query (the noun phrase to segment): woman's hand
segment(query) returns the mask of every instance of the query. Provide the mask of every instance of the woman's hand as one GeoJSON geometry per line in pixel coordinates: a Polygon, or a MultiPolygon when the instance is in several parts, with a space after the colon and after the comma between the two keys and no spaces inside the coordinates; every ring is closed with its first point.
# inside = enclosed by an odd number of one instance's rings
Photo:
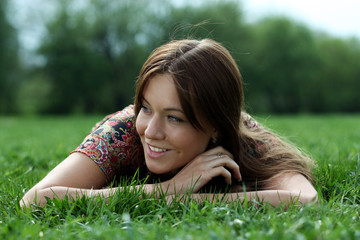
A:
{"type": "Polygon", "coordinates": [[[205,152],[201,154],[195,158],[185,166],[171,179],[167,181],[162,183],[163,190],[169,194],[174,193],[183,193],[190,190],[194,193],[198,191],[205,185],[213,178],[219,176],[223,176],[225,181],[230,185],[233,177],[240,182],[241,178],[240,170],[238,165],[233,159],[233,155],[222,147],[218,146],[205,152]]]}

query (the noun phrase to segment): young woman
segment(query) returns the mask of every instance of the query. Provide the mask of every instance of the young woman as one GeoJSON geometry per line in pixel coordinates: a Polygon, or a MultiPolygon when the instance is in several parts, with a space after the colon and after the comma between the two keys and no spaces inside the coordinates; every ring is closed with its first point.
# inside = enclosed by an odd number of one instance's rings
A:
{"type": "Polygon", "coordinates": [[[130,176],[138,172],[139,176],[150,178],[143,187],[146,192],[152,193],[161,187],[169,197],[191,191],[191,197],[201,199],[205,197],[211,198],[214,193],[205,192],[208,186],[223,188],[225,182],[231,191],[225,195],[229,201],[245,197],[249,199],[257,199],[276,205],[288,202],[295,198],[304,203],[316,200],[317,193],[311,183],[311,175],[308,167],[312,162],[296,149],[262,127],[246,113],[242,112],[243,102],[242,78],[234,60],[225,48],[214,40],[205,39],[201,40],[184,40],[172,41],[160,47],[153,52],[142,67],[136,86],[135,104],[107,117],[101,122],[97,124],[79,147],[37,184],[28,191],[20,202],[23,207],[35,203],[42,205],[46,202],[45,197],[54,198],[63,198],[67,195],[74,197],[88,196],[106,198],[116,191],[121,191],[122,187],[104,188],[114,180],[122,176],[130,176]]]}

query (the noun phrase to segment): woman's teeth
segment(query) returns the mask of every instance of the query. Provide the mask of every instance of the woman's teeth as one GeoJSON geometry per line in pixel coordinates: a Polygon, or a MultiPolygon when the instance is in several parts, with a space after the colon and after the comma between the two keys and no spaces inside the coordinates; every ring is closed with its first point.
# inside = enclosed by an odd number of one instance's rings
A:
{"type": "Polygon", "coordinates": [[[154,152],[164,152],[167,150],[165,149],[157,148],[149,145],[150,150],[154,152]]]}

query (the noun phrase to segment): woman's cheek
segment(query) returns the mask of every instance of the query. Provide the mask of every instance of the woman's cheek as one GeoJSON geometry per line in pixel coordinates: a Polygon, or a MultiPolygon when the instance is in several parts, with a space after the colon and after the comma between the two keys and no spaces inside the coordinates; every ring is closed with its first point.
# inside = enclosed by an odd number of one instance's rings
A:
{"type": "Polygon", "coordinates": [[[143,114],[140,112],[136,120],[136,129],[139,135],[143,135],[146,128],[146,124],[144,118],[143,119],[143,114]]]}

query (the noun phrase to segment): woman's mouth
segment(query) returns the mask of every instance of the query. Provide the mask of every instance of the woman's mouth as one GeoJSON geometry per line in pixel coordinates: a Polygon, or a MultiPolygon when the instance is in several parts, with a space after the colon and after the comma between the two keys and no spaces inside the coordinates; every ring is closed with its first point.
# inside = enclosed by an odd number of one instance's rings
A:
{"type": "Polygon", "coordinates": [[[159,153],[167,151],[167,149],[160,148],[154,147],[150,145],[148,145],[151,151],[159,153]]]}
{"type": "Polygon", "coordinates": [[[146,151],[147,155],[151,158],[159,158],[165,155],[169,150],[170,149],[161,148],[152,146],[148,144],[145,145],[147,146],[146,151]]]}

